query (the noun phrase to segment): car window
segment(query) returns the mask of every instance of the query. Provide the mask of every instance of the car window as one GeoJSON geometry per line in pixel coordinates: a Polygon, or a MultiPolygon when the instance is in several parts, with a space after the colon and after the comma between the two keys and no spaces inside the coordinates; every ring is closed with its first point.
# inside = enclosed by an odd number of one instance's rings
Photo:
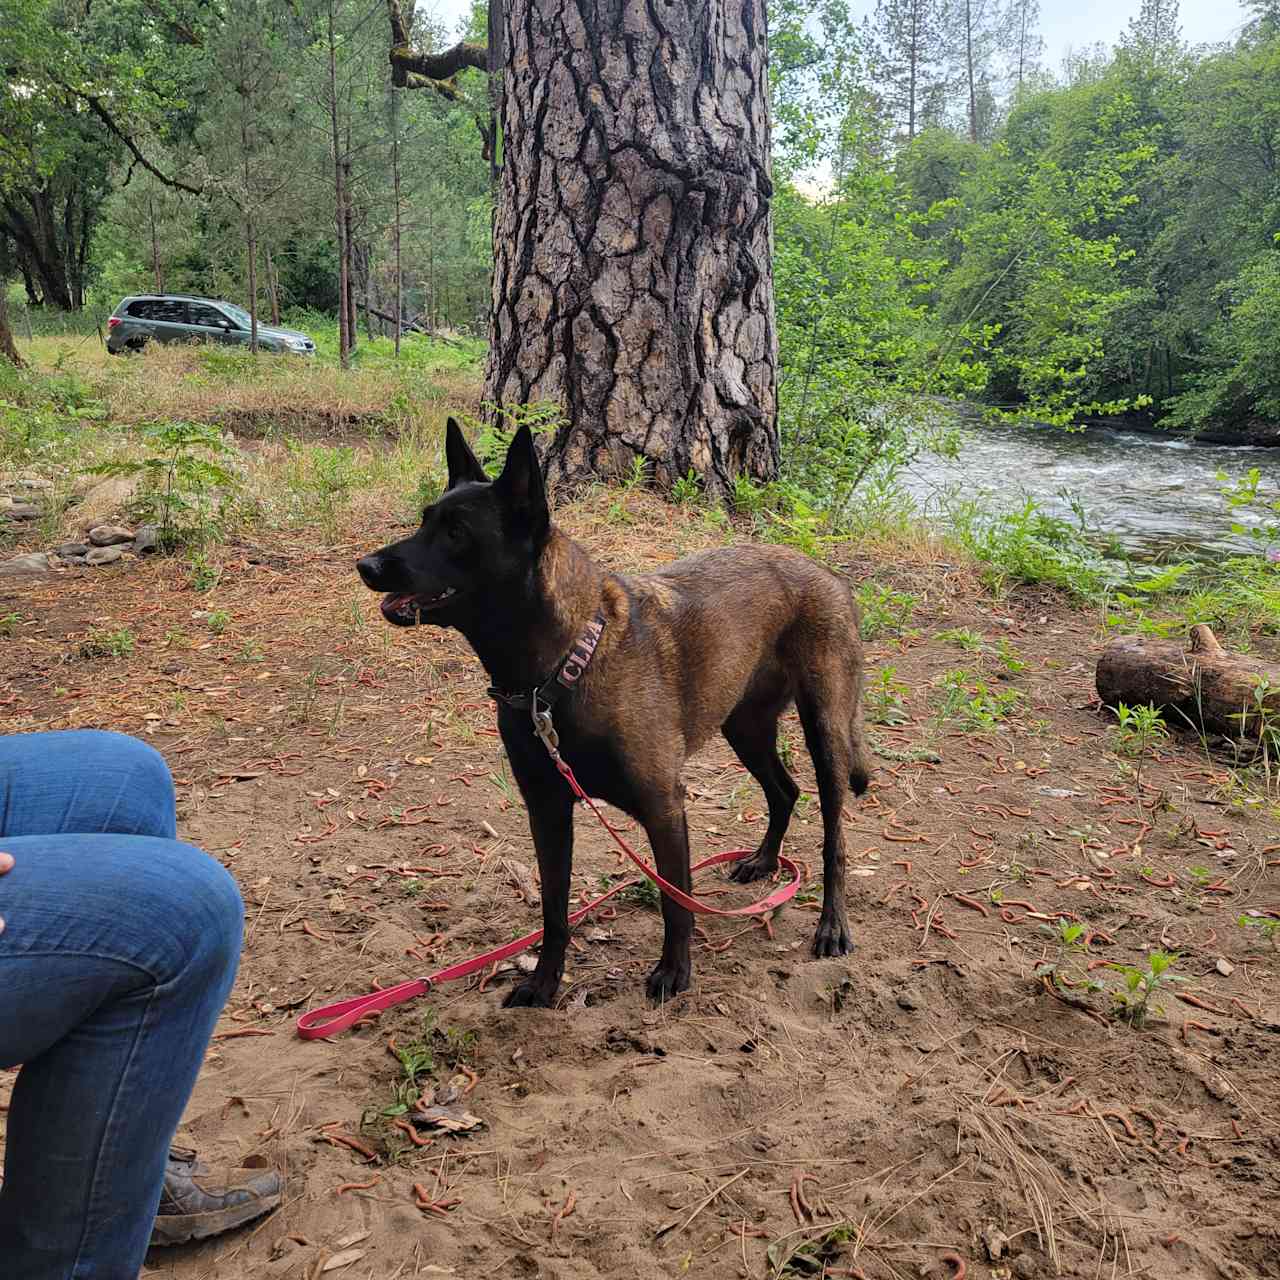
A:
{"type": "Polygon", "coordinates": [[[192,325],[213,328],[219,328],[226,322],[226,318],[220,310],[205,304],[194,303],[189,305],[190,318],[189,323],[192,325]]]}
{"type": "Polygon", "coordinates": [[[131,303],[127,309],[127,314],[132,318],[146,319],[151,318],[151,310],[153,303],[147,300],[141,300],[131,303]]]}
{"type": "Polygon", "coordinates": [[[183,325],[187,324],[187,307],[183,301],[161,299],[152,301],[149,305],[148,319],[159,322],[183,325]]]}

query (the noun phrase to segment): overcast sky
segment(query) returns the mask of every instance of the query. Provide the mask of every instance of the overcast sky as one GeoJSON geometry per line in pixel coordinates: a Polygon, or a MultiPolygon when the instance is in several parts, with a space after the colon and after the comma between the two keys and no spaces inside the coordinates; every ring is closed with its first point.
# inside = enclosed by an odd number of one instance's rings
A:
{"type": "MultiPolygon", "coordinates": [[[[1047,65],[1056,71],[1066,50],[1102,41],[1112,45],[1139,9],[1139,0],[1041,0],[1041,27],[1047,50],[1047,65]]],[[[1180,16],[1183,39],[1192,44],[1215,43],[1233,38],[1246,20],[1239,0],[1181,0],[1180,16]]],[[[470,0],[418,0],[419,6],[454,27],[470,7],[470,0]]],[[[874,0],[851,0],[851,8],[857,18],[874,9],[874,0]]]]}

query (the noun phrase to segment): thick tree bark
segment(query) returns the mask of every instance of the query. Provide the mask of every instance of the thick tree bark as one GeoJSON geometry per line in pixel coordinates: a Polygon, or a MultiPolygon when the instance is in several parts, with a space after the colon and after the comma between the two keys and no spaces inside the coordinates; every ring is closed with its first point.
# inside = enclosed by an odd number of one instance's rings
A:
{"type": "Polygon", "coordinates": [[[1153,705],[1162,710],[1170,727],[1202,730],[1249,742],[1257,742],[1268,720],[1273,727],[1280,719],[1280,666],[1222,650],[1209,627],[1202,624],[1192,628],[1189,648],[1180,642],[1136,636],[1120,637],[1108,644],[1098,661],[1096,675],[1097,690],[1104,704],[1153,705]]]}
{"type": "Polygon", "coordinates": [[[650,6],[618,0],[506,0],[502,33],[501,174],[497,213],[487,397],[501,408],[549,400],[561,404],[567,423],[551,442],[545,458],[551,481],[570,484],[627,469],[637,456],[652,464],[652,476],[666,486],[693,469],[712,493],[725,493],[739,473],[764,481],[777,473],[776,358],[769,215],[771,193],[764,0],[669,0],[650,6]]]}
{"type": "Polygon", "coordinates": [[[7,282],[0,278],[0,356],[19,368],[25,367],[25,363],[17,351],[10,325],[8,313],[6,292],[7,282]]]}

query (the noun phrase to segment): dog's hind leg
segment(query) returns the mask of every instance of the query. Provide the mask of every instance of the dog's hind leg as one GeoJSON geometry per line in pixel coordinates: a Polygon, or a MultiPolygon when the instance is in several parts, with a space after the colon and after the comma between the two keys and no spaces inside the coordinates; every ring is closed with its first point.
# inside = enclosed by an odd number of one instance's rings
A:
{"type": "Polygon", "coordinates": [[[813,945],[813,953],[819,957],[845,955],[851,948],[845,909],[845,855],[841,815],[854,767],[847,723],[833,724],[833,710],[847,708],[848,700],[835,696],[815,679],[798,697],[797,704],[817,779],[824,830],[823,851],[824,897],[813,945]]]}
{"type": "Polygon", "coordinates": [[[767,803],[769,818],[766,834],[755,854],[735,864],[730,872],[731,879],[743,884],[770,875],[777,869],[781,845],[800,792],[798,787],[777,753],[777,728],[779,708],[743,704],[738,707],[722,727],[722,733],[739,758],[762,788],[767,803]]]}

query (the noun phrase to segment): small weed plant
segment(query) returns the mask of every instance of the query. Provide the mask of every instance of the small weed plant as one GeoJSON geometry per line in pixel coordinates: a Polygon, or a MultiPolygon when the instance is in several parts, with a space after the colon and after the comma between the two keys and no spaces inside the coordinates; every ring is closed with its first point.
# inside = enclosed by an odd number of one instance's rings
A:
{"type": "Polygon", "coordinates": [[[1140,759],[1146,756],[1154,745],[1168,736],[1168,729],[1161,712],[1152,705],[1131,706],[1121,703],[1116,707],[1117,723],[1115,738],[1116,750],[1122,755],[1140,759]]]}
{"type": "Polygon", "coordinates": [[[992,730],[1017,710],[1022,701],[1022,693],[1013,689],[993,689],[967,669],[957,669],[944,674],[941,681],[942,699],[936,716],[941,723],[952,723],[965,732],[979,732],[992,730]]]}
{"type": "Polygon", "coordinates": [[[937,633],[935,637],[939,642],[954,645],[968,652],[977,652],[983,648],[983,637],[969,628],[950,628],[937,633]]]}
{"type": "Polygon", "coordinates": [[[1280,950],[1280,917],[1253,915],[1246,913],[1240,915],[1237,920],[1238,926],[1249,934],[1261,938],[1274,950],[1280,950]]]}
{"type": "Polygon", "coordinates": [[[135,520],[158,524],[162,546],[169,551],[184,546],[200,548],[223,534],[231,502],[241,486],[231,464],[237,452],[216,427],[204,424],[176,422],[147,426],[141,431],[142,459],[112,460],[87,469],[91,475],[141,477],[142,485],[130,508],[135,520]]]}
{"type": "Polygon", "coordinates": [[[872,582],[861,584],[855,593],[861,616],[861,638],[870,641],[885,636],[901,635],[907,628],[917,603],[916,597],[872,582]]]}
{"type": "Polygon", "coordinates": [[[1149,956],[1145,966],[1115,966],[1122,985],[1112,993],[1118,1015],[1136,1029],[1142,1029],[1152,1013],[1163,1014],[1163,1006],[1157,1002],[1158,997],[1173,984],[1185,981],[1184,976],[1171,972],[1180,957],[1176,954],[1155,949],[1149,956]]]}
{"type": "Polygon", "coordinates": [[[868,719],[874,724],[897,725],[905,723],[908,719],[905,708],[905,699],[909,692],[908,686],[896,678],[896,667],[890,665],[877,669],[865,692],[866,707],[868,719]]]}
{"type": "Polygon", "coordinates": [[[1052,957],[1036,967],[1034,972],[1037,977],[1047,978],[1060,991],[1083,988],[1089,991],[1101,991],[1103,985],[1088,976],[1087,963],[1090,955],[1087,942],[1087,930],[1086,925],[1059,920],[1055,926],[1041,924],[1038,928],[1052,940],[1055,952],[1052,957]]]}
{"type": "Polygon", "coordinates": [[[127,627],[112,629],[95,629],[90,632],[81,644],[79,650],[80,655],[85,658],[102,657],[128,657],[134,653],[136,646],[136,639],[132,631],[127,627]]]}

